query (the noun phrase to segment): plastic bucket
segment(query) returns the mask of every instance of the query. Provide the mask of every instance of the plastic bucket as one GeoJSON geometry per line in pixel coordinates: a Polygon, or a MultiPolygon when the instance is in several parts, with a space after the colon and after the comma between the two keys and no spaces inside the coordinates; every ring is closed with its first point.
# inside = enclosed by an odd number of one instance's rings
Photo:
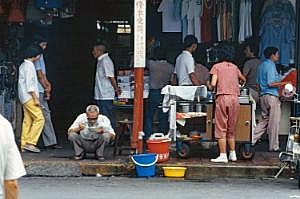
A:
{"type": "Polygon", "coordinates": [[[168,161],[169,159],[169,148],[171,140],[169,139],[163,139],[161,140],[147,140],[147,143],[148,149],[150,153],[154,153],[158,155],[158,163],[168,161]]]}
{"type": "Polygon", "coordinates": [[[131,156],[132,161],[134,162],[136,166],[135,165],[136,173],[137,177],[148,177],[155,176],[156,163],[157,161],[158,156],[155,154],[137,154],[139,155],[135,155],[131,156]]]}
{"type": "Polygon", "coordinates": [[[165,176],[167,177],[182,178],[185,176],[185,171],[186,173],[187,168],[183,167],[163,167],[164,175],[165,176]]]}

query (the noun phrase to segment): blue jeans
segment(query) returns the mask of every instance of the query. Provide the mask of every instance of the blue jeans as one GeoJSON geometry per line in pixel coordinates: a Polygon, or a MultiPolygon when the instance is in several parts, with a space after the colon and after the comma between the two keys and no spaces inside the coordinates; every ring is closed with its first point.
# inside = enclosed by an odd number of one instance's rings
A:
{"type": "Polygon", "coordinates": [[[108,117],[111,123],[113,129],[116,130],[116,124],[113,105],[113,100],[96,100],[96,103],[100,110],[100,113],[108,117]]]}
{"type": "Polygon", "coordinates": [[[149,138],[153,131],[152,129],[153,119],[154,114],[158,111],[159,117],[159,132],[162,133],[167,134],[169,129],[168,126],[168,113],[164,113],[161,108],[158,108],[158,106],[162,103],[163,99],[164,96],[161,93],[161,89],[150,89],[148,100],[146,104],[145,118],[144,123],[145,121],[144,130],[145,135],[144,139],[146,140],[149,138]]]}

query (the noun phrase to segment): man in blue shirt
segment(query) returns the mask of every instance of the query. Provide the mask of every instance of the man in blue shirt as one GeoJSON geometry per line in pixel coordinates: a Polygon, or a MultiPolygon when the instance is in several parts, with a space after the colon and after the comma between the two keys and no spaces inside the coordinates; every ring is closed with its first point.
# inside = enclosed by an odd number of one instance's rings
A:
{"type": "Polygon", "coordinates": [[[276,68],[275,64],[279,59],[279,50],[275,47],[267,47],[264,51],[264,55],[266,60],[259,65],[257,73],[257,83],[259,84],[260,92],[260,103],[262,111],[262,118],[255,130],[253,138],[253,144],[255,144],[258,139],[267,131],[269,138],[269,151],[279,151],[279,139],[278,135],[281,111],[281,103],[279,99],[279,93],[278,91],[280,86],[287,84],[284,82],[280,82],[280,78],[276,68]]]}
{"type": "MultiPolygon", "coordinates": [[[[61,149],[62,147],[61,146],[57,144],[57,140],[54,128],[52,122],[51,117],[51,113],[48,104],[49,99],[50,101],[51,85],[51,84],[47,78],[46,73],[46,68],[44,60],[43,53],[40,58],[34,63],[37,74],[38,79],[39,81],[38,85],[39,93],[39,98],[41,106],[45,120],[44,128],[43,129],[42,136],[44,144],[47,148],[57,149],[61,149]]],[[[38,45],[44,50],[46,49],[48,43],[46,39],[41,36],[35,36],[35,44],[38,45]]]]}

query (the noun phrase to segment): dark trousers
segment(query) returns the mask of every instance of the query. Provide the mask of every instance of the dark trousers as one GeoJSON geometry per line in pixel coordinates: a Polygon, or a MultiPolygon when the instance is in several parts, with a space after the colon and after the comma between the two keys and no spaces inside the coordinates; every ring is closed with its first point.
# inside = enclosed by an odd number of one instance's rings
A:
{"type": "Polygon", "coordinates": [[[116,130],[116,124],[113,105],[113,100],[96,100],[96,103],[100,110],[100,113],[108,117],[114,130],[116,130]]]}
{"type": "Polygon", "coordinates": [[[158,106],[162,103],[163,99],[164,96],[161,93],[161,89],[150,89],[148,100],[146,104],[145,119],[144,121],[145,123],[144,127],[145,139],[148,139],[153,132],[153,118],[156,112],[158,111],[159,121],[159,132],[162,133],[167,134],[168,132],[168,112],[164,113],[162,110],[162,108],[158,108],[158,106]]]}

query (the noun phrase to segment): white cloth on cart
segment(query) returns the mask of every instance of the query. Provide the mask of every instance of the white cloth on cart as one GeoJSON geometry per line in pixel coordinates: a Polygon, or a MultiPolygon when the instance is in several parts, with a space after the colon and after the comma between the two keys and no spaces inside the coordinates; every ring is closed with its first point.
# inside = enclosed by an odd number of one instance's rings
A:
{"type": "Polygon", "coordinates": [[[163,112],[167,112],[170,108],[169,115],[169,127],[172,131],[172,129],[176,129],[176,105],[175,100],[176,102],[176,97],[179,97],[184,100],[188,100],[193,101],[195,97],[196,94],[202,97],[207,97],[207,88],[205,85],[197,86],[174,86],[168,85],[163,88],[162,89],[161,94],[165,95],[164,96],[163,103],[163,112]]]}
{"type": "Polygon", "coordinates": [[[170,101],[170,97],[173,96],[179,97],[184,100],[188,100],[193,101],[195,97],[196,92],[198,89],[199,95],[199,96],[204,97],[208,96],[207,95],[207,87],[203,85],[201,86],[174,86],[168,85],[163,88],[162,87],[161,94],[165,95],[164,96],[163,105],[163,111],[166,112],[169,110],[170,101]]]}

